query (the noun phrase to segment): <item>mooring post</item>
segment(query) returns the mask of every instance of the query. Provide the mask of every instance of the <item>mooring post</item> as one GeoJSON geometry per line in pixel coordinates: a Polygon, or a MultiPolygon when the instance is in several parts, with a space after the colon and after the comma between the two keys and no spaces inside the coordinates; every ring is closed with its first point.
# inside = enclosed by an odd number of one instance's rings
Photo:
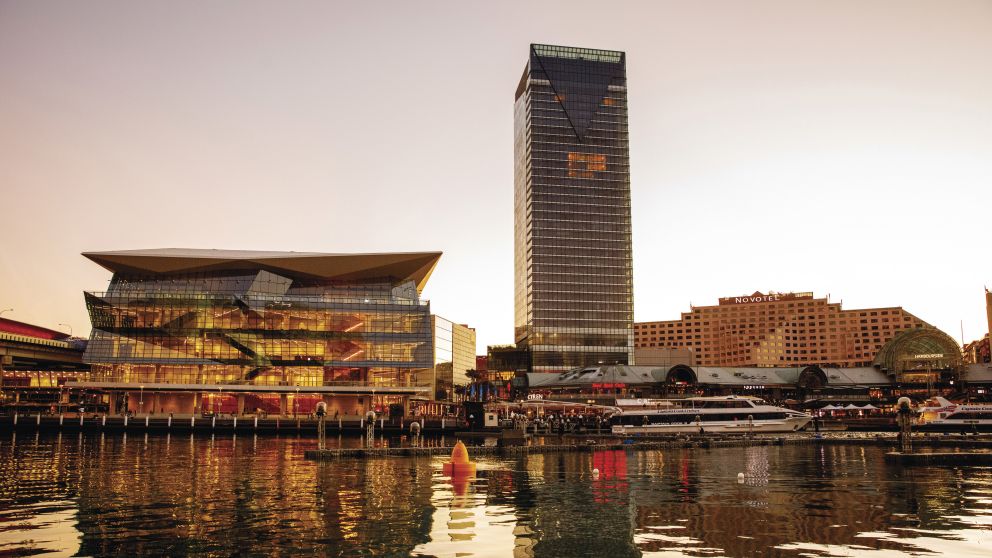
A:
{"type": "Polygon", "coordinates": [[[911,405],[911,400],[907,397],[901,397],[897,402],[897,422],[900,428],[900,431],[898,436],[899,440],[900,451],[904,453],[912,453],[912,431],[913,411],[911,405]]]}
{"type": "Polygon", "coordinates": [[[315,408],[315,412],[317,419],[318,450],[325,450],[325,418],[327,410],[326,402],[320,401],[315,408]]]}

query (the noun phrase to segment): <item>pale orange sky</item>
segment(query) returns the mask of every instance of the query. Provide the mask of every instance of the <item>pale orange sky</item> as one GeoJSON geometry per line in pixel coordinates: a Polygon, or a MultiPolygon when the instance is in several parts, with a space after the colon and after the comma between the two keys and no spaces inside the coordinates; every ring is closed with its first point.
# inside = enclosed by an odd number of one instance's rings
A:
{"type": "Polygon", "coordinates": [[[691,304],[715,304],[718,297],[770,290],[829,293],[848,308],[899,305],[959,339],[962,319],[967,341],[985,333],[983,285],[992,282],[990,251],[992,184],[992,1],[860,1],[508,2],[173,2],[0,0],[0,231],[0,309],[14,307],[7,317],[82,334],[89,330],[81,291],[104,289],[110,274],[78,255],[85,250],[181,247],[344,252],[438,250],[446,252],[425,293],[437,314],[477,327],[481,354],[486,344],[512,342],[512,100],[532,42],[625,50],[628,55],[636,320],[674,319],[691,304]]]}

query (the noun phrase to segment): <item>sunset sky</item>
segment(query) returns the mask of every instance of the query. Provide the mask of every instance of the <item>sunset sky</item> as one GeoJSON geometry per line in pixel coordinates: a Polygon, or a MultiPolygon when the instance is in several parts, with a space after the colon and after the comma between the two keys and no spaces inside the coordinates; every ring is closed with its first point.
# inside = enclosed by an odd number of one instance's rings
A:
{"type": "Polygon", "coordinates": [[[991,1],[825,1],[533,2],[176,2],[0,0],[0,309],[14,307],[5,317],[85,335],[90,331],[81,292],[106,288],[110,274],[79,255],[83,251],[176,247],[341,252],[442,250],[444,255],[425,293],[435,313],[477,328],[480,355],[488,344],[512,342],[513,96],[532,42],[624,50],[627,54],[636,321],[674,319],[693,305],[716,304],[718,297],[764,291],[813,291],[851,307],[900,306],[960,340],[978,338],[986,332],[983,285],[992,285],[992,9],[991,1]]]}

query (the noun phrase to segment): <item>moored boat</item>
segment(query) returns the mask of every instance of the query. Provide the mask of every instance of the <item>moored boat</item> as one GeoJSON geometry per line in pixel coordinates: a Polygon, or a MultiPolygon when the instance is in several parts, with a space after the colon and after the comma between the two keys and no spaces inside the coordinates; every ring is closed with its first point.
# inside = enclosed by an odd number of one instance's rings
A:
{"type": "Polygon", "coordinates": [[[717,396],[713,397],[694,397],[683,399],[617,399],[617,405],[621,411],[612,417],[612,430],[614,434],[715,433],[727,434],[774,433],[794,432],[806,427],[813,417],[806,413],[772,405],[759,398],[742,396],[717,396]]]}
{"type": "Polygon", "coordinates": [[[915,428],[922,431],[992,431],[992,403],[960,404],[954,403],[942,397],[934,397],[925,401],[917,410],[919,414],[918,424],[915,428]]]}

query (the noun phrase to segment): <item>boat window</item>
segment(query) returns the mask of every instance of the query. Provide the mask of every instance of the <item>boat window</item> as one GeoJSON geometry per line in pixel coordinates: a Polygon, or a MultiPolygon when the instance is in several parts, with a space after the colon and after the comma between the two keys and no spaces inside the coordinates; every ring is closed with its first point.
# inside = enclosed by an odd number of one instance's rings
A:
{"type": "Polygon", "coordinates": [[[960,420],[981,420],[983,419],[988,420],[992,419],[992,412],[984,411],[966,411],[964,412],[958,412],[947,415],[947,419],[960,420]]]}

